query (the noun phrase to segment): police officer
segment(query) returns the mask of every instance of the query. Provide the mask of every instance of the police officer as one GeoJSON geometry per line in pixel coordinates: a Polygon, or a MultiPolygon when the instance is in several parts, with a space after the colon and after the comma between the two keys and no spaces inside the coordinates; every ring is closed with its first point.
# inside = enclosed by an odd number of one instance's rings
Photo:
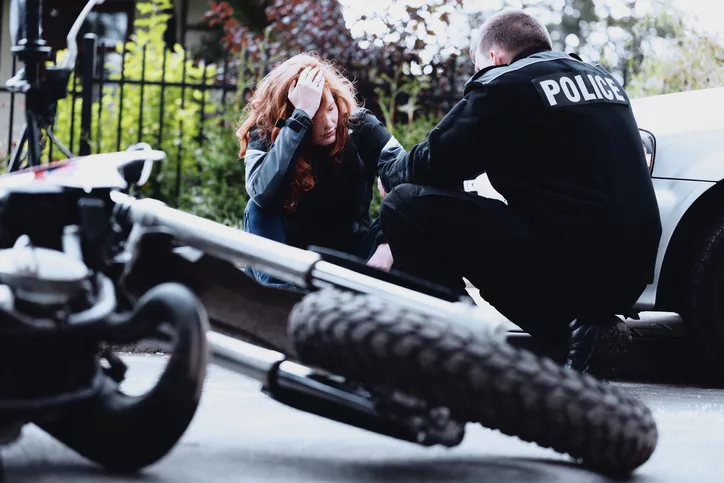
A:
{"type": "Polygon", "coordinates": [[[652,278],[662,226],[638,128],[625,89],[603,67],[586,63],[576,56],[553,51],[549,34],[542,23],[520,10],[505,10],[488,18],[473,37],[470,54],[478,71],[465,85],[464,96],[430,133],[426,140],[406,152],[394,138],[389,138],[379,160],[379,172],[384,198],[380,214],[381,227],[387,237],[395,268],[463,292],[465,276],[497,310],[532,335],[560,344],[567,353],[566,367],[583,372],[596,372],[596,366],[625,351],[632,335],[619,315],[627,314],[652,278]],[[490,199],[463,191],[463,182],[486,172],[491,183],[505,200],[490,199]]]}

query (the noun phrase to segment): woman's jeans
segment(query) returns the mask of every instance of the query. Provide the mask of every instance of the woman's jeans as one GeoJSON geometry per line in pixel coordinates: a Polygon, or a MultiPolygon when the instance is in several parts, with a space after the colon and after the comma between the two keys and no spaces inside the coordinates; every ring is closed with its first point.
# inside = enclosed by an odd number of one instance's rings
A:
{"type": "MultiPolygon", "coordinates": [[[[245,209],[243,230],[249,233],[286,244],[286,237],[284,217],[284,212],[273,212],[261,210],[257,204],[249,200],[245,209]]],[[[352,255],[368,260],[373,255],[376,248],[376,239],[379,229],[379,219],[376,219],[371,226],[369,231],[352,255]]],[[[281,288],[296,288],[293,284],[278,279],[256,269],[246,266],[246,273],[262,285],[281,288]]]]}

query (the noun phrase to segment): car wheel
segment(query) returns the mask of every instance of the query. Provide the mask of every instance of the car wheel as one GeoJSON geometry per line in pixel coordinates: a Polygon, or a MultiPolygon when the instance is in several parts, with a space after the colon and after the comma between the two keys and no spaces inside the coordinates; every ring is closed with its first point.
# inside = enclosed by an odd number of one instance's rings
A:
{"type": "Polygon", "coordinates": [[[724,372],[724,218],[719,218],[708,226],[698,237],[700,241],[696,243],[691,264],[688,273],[682,318],[695,337],[697,342],[703,346],[709,356],[716,362],[716,366],[724,372]]]}

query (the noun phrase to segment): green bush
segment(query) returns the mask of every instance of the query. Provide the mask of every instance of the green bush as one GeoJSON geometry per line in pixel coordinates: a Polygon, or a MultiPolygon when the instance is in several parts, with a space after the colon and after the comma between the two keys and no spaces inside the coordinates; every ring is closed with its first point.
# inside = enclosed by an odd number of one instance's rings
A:
{"type": "MultiPolygon", "coordinates": [[[[408,151],[415,145],[425,140],[430,131],[435,127],[439,119],[430,115],[419,117],[415,116],[419,110],[418,96],[422,89],[426,86],[425,82],[416,77],[411,76],[401,67],[395,71],[394,78],[383,74],[379,77],[389,86],[389,95],[385,89],[377,88],[378,101],[383,113],[383,120],[388,130],[402,145],[408,151]],[[397,99],[400,94],[408,96],[407,104],[397,105],[397,99]],[[395,122],[398,117],[398,112],[405,113],[408,122],[395,122]]],[[[379,209],[382,199],[379,191],[375,188],[370,210],[372,217],[376,218],[379,213],[379,209]]]]}
{"type": "MultiPolygon", "coordinates": [[[[211,124],[215,109],[207,91],[192,87],[124,84],[122,90],[116,83],[121,80],[120,72],[113,72],[109,61],[106,66],[111,72],[100,96],[92,105],[92,124],[89,141],[92,153],[122,150],[139,141],[166,152],[168,158],[158,176],[145,190],[148,194],[167,202],[175,204],[177,172],[181,174],[182,179],[195,177],[198,159],[202,158],[202,149],[197,136],[202,127],[201,99],[206,96],[205,122],[211,124]],[[121,119],[120,131],[118,127],[119,115],[121,119]],[[101,139],[94,139],[99,131],[101,139]],[[102,111],[98,117],[99,103],[102,111]]],[[[196,86],[210,82],[216,71],[214,66],[197,65],[185,56],[183,49],[177,45],[169,52],[163,38],[169,16],[165,11],[173,6],[169,0],[148,0],[137,4],[137,17],[134,23],[134,40],[125,44],[124,71],[126,80],[178,83],[185,82],[196,86]]],[[[80,139],[81,99],[73,100],[69,97],[59,102],[55,132],[61,140],[70,140],[71,112],[74,117],[74,139],[80,139]]],[[[54,159],[63,158],[59,150],[53,150],[54,159]]],[[[118,44],[115,50],[120,55],[123,51],[123,44],[118,44]]]]}
{"type": "Polygon", "coordinates": [[[238,119],[237,110],[232,107],[213,125],[207,128],[205,141],[198,161],[201,168],[195,181],[186,185],[181,195],[179,208],[187,212],[237,228],[243,228],[243,213],[249,197],[245,189],[245,175],[243,163],[238,156],[238,141],[234,133],[238,119]]]}

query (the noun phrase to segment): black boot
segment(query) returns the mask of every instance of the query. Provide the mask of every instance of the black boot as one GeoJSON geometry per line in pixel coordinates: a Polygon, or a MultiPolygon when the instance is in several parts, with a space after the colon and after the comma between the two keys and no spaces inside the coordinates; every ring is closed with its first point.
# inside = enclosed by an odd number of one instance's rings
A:
{"type": "Polygon", "coordinates": [[[570,333],[568,356],[564,367],[584,373],[597,373],[602,370],[609,370],[613,360],[625,354],[632,341],[631,333],[624,321],[615,316],[601,318],[580,318],[575,320],[569,325],[570,333]]]}

